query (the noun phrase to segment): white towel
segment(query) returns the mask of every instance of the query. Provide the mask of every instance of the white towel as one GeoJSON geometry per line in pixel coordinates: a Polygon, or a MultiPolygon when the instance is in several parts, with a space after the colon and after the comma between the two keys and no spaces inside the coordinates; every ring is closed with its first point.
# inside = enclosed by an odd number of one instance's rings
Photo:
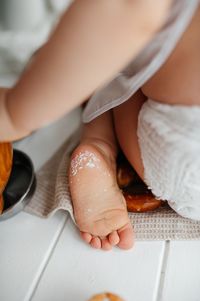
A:
{"type": "MultiPolygon", "coordinates": [[[[37,173],[37,185],[35,194],[30,202],[25,209],[26,212],[45,218],[49,217],[55,213],[56,211],[61,209],[69,212],[73,220],[74,220],[72,205],[68,188],[68,182],[67,171],[70,153],[79,140],[79,134],[76,132],[58,151],[37,173]]],[[[153,212],[137,213],[129,213],[130,220],[134,228],[135,236],[137,240],[184,240],[182,239],[193,240],[200,240],[200,222],[190,220],[182,217],[169,208],[163,207],[153,212]]]]}

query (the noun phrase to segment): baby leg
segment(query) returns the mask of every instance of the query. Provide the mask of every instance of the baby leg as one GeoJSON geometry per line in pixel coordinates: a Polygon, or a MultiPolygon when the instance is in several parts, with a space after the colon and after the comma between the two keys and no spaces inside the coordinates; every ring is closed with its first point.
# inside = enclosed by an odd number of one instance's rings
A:
{"type": "Polygon", "coordinates": [[[127,159],[137,172],[139,176],[143,179],[144,175],[143,165],[138,141],[137,132],[138,116],[141,108],[146,99],[142,92],[139,90],[127,101],[118,107],[114,108],[114,124],[117,138],[121,148],[123,151],[127,159]]]}
{"type": "Polygon", "coordinates": [[[200,195],[200,162],[199,158],[200,148],[199,138],[200,132],[200,123],[199,119],[200,111],[200,107],[175,106],[160,103],[150,100],[145,101],[145,97],[138,91],[132,98],[121,106],[114,109],[114,118],[117,137],[122,148],[128,159],[140,176],[147,184],[155,195],[160,198],[167,201],[172,208],[180,215],[196,220],[200,220],[200,207],[199,203],[200,195]]]}
{"type": "Polygon", "coordinates": [[[94,248],[101,248],[105,250],[110,250],[114,244],[123,249],[128,249],[132,247],[133,243],[133,230],[128,217],[125,200],[116,182],[116,167],[117,145],[113,128],[112,113],[113,112],[109,111],[94,120],[90,123],[84,125],[83,132],[80,145],[74,150],[71,160],[69,172],[70,188],[76,222],[81,232],[82,238],[94,248]]]}

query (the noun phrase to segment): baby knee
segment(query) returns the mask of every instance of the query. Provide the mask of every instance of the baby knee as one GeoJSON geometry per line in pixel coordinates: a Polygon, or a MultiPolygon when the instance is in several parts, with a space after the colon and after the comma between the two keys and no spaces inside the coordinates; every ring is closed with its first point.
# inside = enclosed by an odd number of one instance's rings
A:
{"type": "Polygon", "coordinates": [[[159,198],[166,200],[173,209],[182,216],[197,220],[200,220],[200,117],[200,107],[172,106],[155,102],[149,99],[143,106],[139,114],[138,127],[138,134],[139,142],[144,168],[144,175],[145,181],[154,194],[159,198]]]}

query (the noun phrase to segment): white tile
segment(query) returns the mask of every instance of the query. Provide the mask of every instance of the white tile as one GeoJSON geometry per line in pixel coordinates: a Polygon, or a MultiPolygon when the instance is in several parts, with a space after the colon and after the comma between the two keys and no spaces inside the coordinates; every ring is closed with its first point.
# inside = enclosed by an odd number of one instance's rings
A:
{"type": "Polygon", "coordinates": [[[162,301],[199,301],[200,299],[200,241],[181,241],[177,242],[171,242],[169,250],[169,255],[166,272],[165,279],[162,301]]]}
{"type": "Polygon", "coordinates": [[[118,249],[108,252],[92,249],[81,240],[73,224],[69,219],[62,234],[52,257],[44,273],[33,297],[32,301],[86,301],[92,295],[100,292],[109,291],[119,294],[127,301],[150,301],[155,299],[157,292],[161,269],[164,247],[164,242],[137,242],[135,248],[130,251],[122,251],[118,249]]]}
{"type": "MultiPolygon", "coordinates": [[[[55,216],[47,220],[42,219],[23,213],[21,213],[11,219],[0,223],[0,301],[28,301],[37,283],[53,249],[56,243],[67,217],[66,213],[59,213],[55,216]]],[[[36,132],[27,138],[17,142],[16,146],[30,156],[34,163],[36,169],[46,162],[53,154],[57,150],[79,125],[80,117],[80,109],[77,109],[72,112],[57,122],[36,132]]]]}
{"type": "Polygon", "coordinates": [[[46,220],[35,217],[25,213],[21,213],[6,221],[0,223],[0,301],[28,301],[31,294],[47,262],[52,250],[57,242],[58,238],[67,218],[67,214],[59,213],[52,218],[46,220]]]}

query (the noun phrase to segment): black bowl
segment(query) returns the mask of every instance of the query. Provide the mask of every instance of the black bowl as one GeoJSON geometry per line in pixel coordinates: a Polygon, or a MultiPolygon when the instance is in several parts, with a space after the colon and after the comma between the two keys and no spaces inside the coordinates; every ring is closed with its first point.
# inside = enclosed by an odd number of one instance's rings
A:
{"type": "Polygon", "coordinates": [[[32,162],[30,158],[23,152],[18,150],[13,150],[13,164],[11,174],[9,180],[5,189],[3,193],[4,204],[4,208],[2,213],[0,216],[0,221],[7,219],[13,216],[24,209],[25,205],[29,202],[35,190],[36,184],[36,180],[34,172],[34,167],[32,162]]]}

